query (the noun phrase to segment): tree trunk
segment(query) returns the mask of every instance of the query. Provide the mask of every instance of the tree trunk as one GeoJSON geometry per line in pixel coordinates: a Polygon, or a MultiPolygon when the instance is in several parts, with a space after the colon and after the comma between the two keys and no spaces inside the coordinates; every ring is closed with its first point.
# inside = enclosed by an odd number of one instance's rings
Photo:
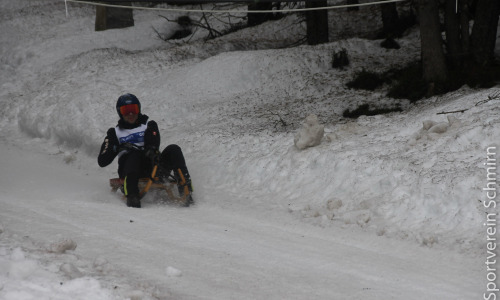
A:
{"type": "Polygon", "coordinates": [[[393,38],[398,36],[398,28],[399,16],[396,7],[396,3],[392,2],[394,3],[383,4],[380,6],[381,10],[383,26],[383,33],[386,38],[393,38]]]}
{"type": "MultiPolygon", "coordinates": [[[[328,32],[328,15],[327,10],[316,10],[306,12],[307,36],[307,40],[309,45],[315,45],[323,43],[327,43],[329,41],[328,32]]],[[[327,7],[327,1],[306,1],[306,8],[327,7]]]]}
{"type": "MultiPolygon", "coordinates": [[[[358,4],[359,4],[359,0],[347,0],[346,3],[347,5],[358,4]]],[[[351,6],[353,7],[348,7],[347,11],[359,11],[359,6],[351,6]]]]}
{"type": "Polygon", "coordinates": [[[477,3],[474,25],[472,30],[471,39],[471,50],[472,56],[476,64],[480,66],[486,66],[494,57],[494,53],[499,16],[500,4],[499,0],[479,0],[477,3]]]}
{"type": "MultiPolygon", "coordinates": [[[[247,22],[248,26],[255,26],[263,23],[271,19],[272,19],[273,14],[271,13],[248,13],[247,16],[247,22]]],[[[248,10],[272,10],[272,2],[255,2],[253,3],[248,5],[248,10]]]]}
{"type": "Polygon", "coordinates": [[[461,40],[460,15],[457,8],[457,0],[446,0],[445,7],[445,19],[446,41],[446,46],[448,55],[452,62],[454,67],[458,67],[461,63],[461,59],[463,56],[461,40]]]}
{"type": "Polygon", "coordinates": [[[423,79],[429,83],[442,82],[447,80],[447,70],[443,50],[438,11],[436,0],[418,0],[419,16],[421,39],[421,55],[423,71],[423,79]]]}
{"type": "Polygon", "coordinates": [[[95,27],[95,31],[102,31],[107,29],[106,25],[107,21],[106,12],[107,7],[100,6],[96,6],[96,12],[95,27]]]}
{"type": "MultiPolygon", "coordinates": [[[[110,7],[96,6],[96,12],[95,31],[101,31],[109,29],[124,28],[134,26],[133,11],[132,9],[110,7]]],[[[127,6],[132,6],[130,2],[113,2],[112,4],[116,5],[127,6]]]]}
{"type": "Polygon", "coordinates": [[[470,20],[470,13],[467,1],[465,0],[458,0],[459,2],[460,16],[461,38],[461,46],[464,56],[467,57],[470,55],[470,28],[469,24],[470,20]]]}

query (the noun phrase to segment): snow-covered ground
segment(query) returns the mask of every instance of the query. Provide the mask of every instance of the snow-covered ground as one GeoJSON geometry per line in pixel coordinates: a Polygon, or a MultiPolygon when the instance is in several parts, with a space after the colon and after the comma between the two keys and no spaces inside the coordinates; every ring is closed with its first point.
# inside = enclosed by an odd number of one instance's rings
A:
{"type": "Polygon", "coordinates": [[[63,1],[0,0],[0,208],[0,299],[448,299],[479,299],[488,294],[487,249],[488,228],[497,228],[491,217],[486,227],[486,213],[496,213],[484,189],[489,182],[486,164],[493,169],[500,139],[499,114],[500,87],[483,90],[466,88],[413,105],[401,101],[404,112],[350,120],[342,119],[342,112],[367,102],[390,106],[400,102],[386,97],[384,91],[366,92],[346,89],[345,84],[361,68],[377,71],[403,64],[419,57],[418,30],[410,31],[400,42],[402,50],[380,49],[379,42],[355,38],[312,47],[281,48],[299,39],[305,32],[294,16],[260,27],[247,29],[204,43],[202,30],[190,42],[167,43],[158,39],[152,27],[166,34],[176,28],[152,11],[134,11],[136,27],[94,33],[94,7],[70,4],[67,17],[63,1]],[[126,91],[136,94],[142,102],[143,111],[159,123],[163,147],[174,142],[183,148],[194,183],[196,204],[189,208],[173,207],[148,194],[141,209],[128,209],[117,194],[109,193],[108,179],[116,176],[116,163],[105,169],[97,167],[96,157],[106,130],[116,124],[115,100],[126,91]],[[294,137],[306,116],[316,114],[326,130],[320,145],[300,151],[294,145],[294,137]],[[347,48],[351,64],[345,71],[330,68],[332,52],[347,48]],[[437,114],[464,109],[463,113],[437,114]]]}

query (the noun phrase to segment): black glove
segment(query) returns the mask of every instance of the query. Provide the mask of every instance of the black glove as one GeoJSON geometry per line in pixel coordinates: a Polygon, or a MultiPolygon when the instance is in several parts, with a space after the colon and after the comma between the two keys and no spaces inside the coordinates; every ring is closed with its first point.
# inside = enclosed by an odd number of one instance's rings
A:
{"type": "Polygon", "coordinates": [[[104,143],[105,150],[110,149],[111,149],[112,152],[117,153],[119,150],[119,143],[116,136],[115,130],[114,128],[110,128],[107,132],[107,134],[104,143]]]}
{"type": "Polygon", "coordinates": [[[160,156],[160,152],[154,147],[150,147],[152,146],[148,147],[147,147],[145,152],[145,156],[151,160],[154,164],[158,164],[159,162],[160,156]]]}
{"type": "Polygon", "coordinates": [[[118,148],[118,152],[125,150],[128,151],[137,151],[142,149],[140,147],[135,145],[131,143],[121,143],[118,148]]]}

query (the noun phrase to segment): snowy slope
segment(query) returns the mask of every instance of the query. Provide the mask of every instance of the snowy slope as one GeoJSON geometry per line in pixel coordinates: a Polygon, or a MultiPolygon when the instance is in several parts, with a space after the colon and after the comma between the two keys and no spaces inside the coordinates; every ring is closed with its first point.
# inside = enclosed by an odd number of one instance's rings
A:
{"type": "Polygon", "coordinates": [[[379,42],[353,38],[318,46],[280,49],[304,33],[293,17],[275,23],[276,28],[247,29],[213,41],[170,44],[156,39],[151,27],[173,30],[156,12],[134,11],[136,27],[93,33],[93,7],[71,5],[66,18],[63,1],[0,1],[1,42],[0,91],[0,164],[3,171],[0,177],[0,299],[10,299],[71,299],[424,299],[472,299],[485,292],[485,223],[486,148],[497,147],[500,133],[498,122],[500,87],[477,91],[467,88],[414,105],[402,101],[403,113],[347,120],[341,118],[343,110],[365,103],[381,103],[389,106],[399,102],[385,97],[383,91],[372,93],[349,90],[344,85],[360,69],[380,70],[400,65],[419,57],[418,31],[413,31],[400,41],[402,51],[380,49],[379,42]],[[107,179],[115,175],[116,163],[105,169],[98,169],[95,158],[104,134],[117,120],[114,107],[117,97],[128,91],[139,96],[144,112],[159,123],[164,147],[174,142],[183,148],[194,182],[197,205],[187,210],[171,207],[148,197],[141,210],[129,210],[116,195],[109,194],[107,179]],[[327,133],[319,146],[300,151],[293,146],[294,134],[308,114],[317,114],[327,133]],[[347,48],[352,62],[347,70],[330,69],[332,51],[347,48]],[[432,121],[438,125],[432,129],[422,129],[432,121]],[[286,127],[279,124],[277,114],[287,122],[286,127]],[[465,109],[464,113],[436,114],[465,109]]]}
{"type": "MultiPolygon", "coordinates": [[[[13,171],[10,176],[2,176],[2,221],[4,228],[0,245],[1,282],[0,299],[264,299],[423,299],[470,299],[477,295],[481,263],[471,257],[419,247],[409,243],[377,237],[354,229],[331,228],[327,230],[294,220],[279,212],[269,213],[258,216],[249,208],[219,207],[203,200],[194,207],[183,209],[165,205],[151,199],[145,199],[143,210],[129,209],[102,184],[108,177],[94,170],[84,174],[76,174],[73,167],[58,161],[58,157],[2,145],[1,167],[13,171]],[[19,178],[24,178],[25,185],[19,184],[19,178]]],[[[242,201],[246,194],[232,198],[242,201]]]]}

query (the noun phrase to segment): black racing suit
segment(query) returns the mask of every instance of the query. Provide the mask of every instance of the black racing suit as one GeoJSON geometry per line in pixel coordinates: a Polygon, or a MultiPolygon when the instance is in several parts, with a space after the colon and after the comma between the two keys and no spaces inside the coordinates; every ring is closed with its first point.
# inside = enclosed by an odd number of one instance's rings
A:
{"type": "Polygon", "coordinates": [[[148,116],[139,113],[136,123],[132,124],[120,119],[116,127],[108,129],[106,137],[102,145],[98,158],[98,163],[100,167],[104,167],[110,164],[118,155],[118,171],[119,177],[125,179],[124,186],[125,195],[135,195],[139,194],[138,184],[139,178],[145,177],[149,177],[152,170],[152,162],[145,156],[145,151],[123,150],[119,149],[120,144],[127,142],[142,147],[146,150],[151,149],[158,150],[160,143],[160,135],[156,121],[148,121],[148,116]]]}
{"type": "MultiPolygon", "coordinates": [[[[116,127],[108,129],[107,134],[101,147],[98,159],[98,163],[100,167],[105,167],[112,163],[116,156],[119,156],[118,163],[118,173],[120,178],[125,179],[125,195],[135,195],[139,194],[138,183],[139,178],[150,177],[152,169],[152,163],[146,156],[144,151],[120,151],[119,147],[122,142],[135,142],[140,146],[142,143],[145,150],[151,149],[158,150],[160,145],[160,135],[156,121],[148,121],[148,116],[139,113],[138,121],[134,124],[127,123],[121,118],[116,127]],[[127,137],[122,136],[121,140],[117,137],[117,132],[122,132],[125,130],[136,130],[141,127],[145,130],[139,129],[139,136],[143,136],[143,139],[135,140],[128,140],[127,137]]],[[[179,168],[186,179],[190,184],[190,177],[182,151],[179,146],[173,144],[168,146],[161,152],[159,168],[157,172],[158,176],[168,176],[173,169],[176,176],[179,168]]],[[[192,190],[191,184],[190,189],[192,190]]]]}

